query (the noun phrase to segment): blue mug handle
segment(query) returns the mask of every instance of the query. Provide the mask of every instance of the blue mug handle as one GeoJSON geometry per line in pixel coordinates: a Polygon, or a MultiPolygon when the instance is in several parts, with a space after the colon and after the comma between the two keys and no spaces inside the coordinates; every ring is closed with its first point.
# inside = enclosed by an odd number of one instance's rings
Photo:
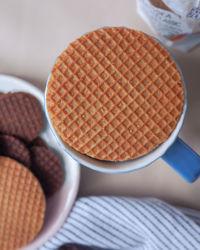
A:
{"type": "Polygon", "coordinates": [[[190,182],[194,182],[200,175],[200,156],[195,152],[185,143],[179,138],[176,139],[176,140],[161,158],[164,160],[177,172],[187,181],[190,182]]]}

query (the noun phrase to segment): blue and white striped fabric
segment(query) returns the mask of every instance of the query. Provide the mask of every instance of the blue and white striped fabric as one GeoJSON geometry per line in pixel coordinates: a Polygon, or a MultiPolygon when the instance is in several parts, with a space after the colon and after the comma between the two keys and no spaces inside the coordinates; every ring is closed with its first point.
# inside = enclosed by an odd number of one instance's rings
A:
{"type": "Polygon", "coordinates": [[[65,243],[72,242],[91,246],[92,245],[108,249],[135,250],[181,250],[200,250],[200,212],[188,209],[180,208],[176,208],[160,200],[152,198],[137,199],[133,198],[117,197],[107,197],[101,196],[99,197],[90,197],[78,199],[75,204],[70,215],[62,227],[53,238],[52,238],[39,250],[45,250],[56,249],[65,243]]]}

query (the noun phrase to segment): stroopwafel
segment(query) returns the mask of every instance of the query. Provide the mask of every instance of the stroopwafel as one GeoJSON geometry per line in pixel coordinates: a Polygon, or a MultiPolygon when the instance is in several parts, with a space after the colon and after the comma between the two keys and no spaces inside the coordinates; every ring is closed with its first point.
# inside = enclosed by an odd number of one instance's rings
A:
{"type": "Polygon", "coordinates": [[[43,224],[46,204],[44,195],[41,187],[38,181],[30,171],[22,165],[14,160],[7,157],[0,156],[0,250],[11,250],[20,248],[28,244],[32,240],[33,240],[40,230],[43,224]]]}
{"type": "Polygon", "coordinates": [[[175,128],[182,113],[184,102],[184,88],[180,71],[175,62],[167,50],[156,40],[142,32],[120,27],[104,28],[87,33],[70,44],[67,48],[57,59],[54,65],[49,78],[46,95],[47,110],[51,121],[57,133],[64,142],[81,153],[97,159],[111,161],[122,161],[135,158],[147,154],[167,139],[175,128]]]}

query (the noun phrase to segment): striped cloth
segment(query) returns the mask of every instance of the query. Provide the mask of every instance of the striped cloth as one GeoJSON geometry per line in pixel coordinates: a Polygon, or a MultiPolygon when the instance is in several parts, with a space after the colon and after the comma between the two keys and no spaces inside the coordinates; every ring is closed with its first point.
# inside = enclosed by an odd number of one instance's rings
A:
{"type": "Polygon", "coordinates": [[[137,250],[183,250],[200,250],[200,212],[189,209],[181,208],[176,208],[160,200],[152,198],[137,199],[133,198],[100,196],[98,197],[90,197],[78,199],[75,204],[70,215],[60,230],[39,249],[44,250],[56,249],[65,243],[72,242],[91,246],[92,245],[106,249],[137,250]]]}

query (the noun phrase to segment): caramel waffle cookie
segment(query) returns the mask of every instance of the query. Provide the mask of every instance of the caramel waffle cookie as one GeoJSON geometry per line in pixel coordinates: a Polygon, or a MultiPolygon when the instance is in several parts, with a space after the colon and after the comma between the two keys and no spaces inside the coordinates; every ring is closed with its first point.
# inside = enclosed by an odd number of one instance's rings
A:
{"type": "Polygon", "coordinates": [[[0,156],[0,226],[0,250],[11,250],[20,248],[26,245],[33,240],[40,230],[43,224],[46,204],[44,194],[39,182],[31,172],[25,167],[21,164],[14,160],[7,157],[0,156]]]}
{"type": "Polygon", "coordinates": [[[51,122],[60,138],[67,144],[81,153],[100,160],[113,161],[122,161],[137,158],[150,152],[167,139],[175,128],[181,116],[184,104],[184,89],[182,77],[178,67],[166,48],[150,36],[139,31],[121,27],[113,27],[99,29],[88,33],[71,43],[67,48],[57,59],[49,77],[46,95],[47,110],[51,122]]]}

